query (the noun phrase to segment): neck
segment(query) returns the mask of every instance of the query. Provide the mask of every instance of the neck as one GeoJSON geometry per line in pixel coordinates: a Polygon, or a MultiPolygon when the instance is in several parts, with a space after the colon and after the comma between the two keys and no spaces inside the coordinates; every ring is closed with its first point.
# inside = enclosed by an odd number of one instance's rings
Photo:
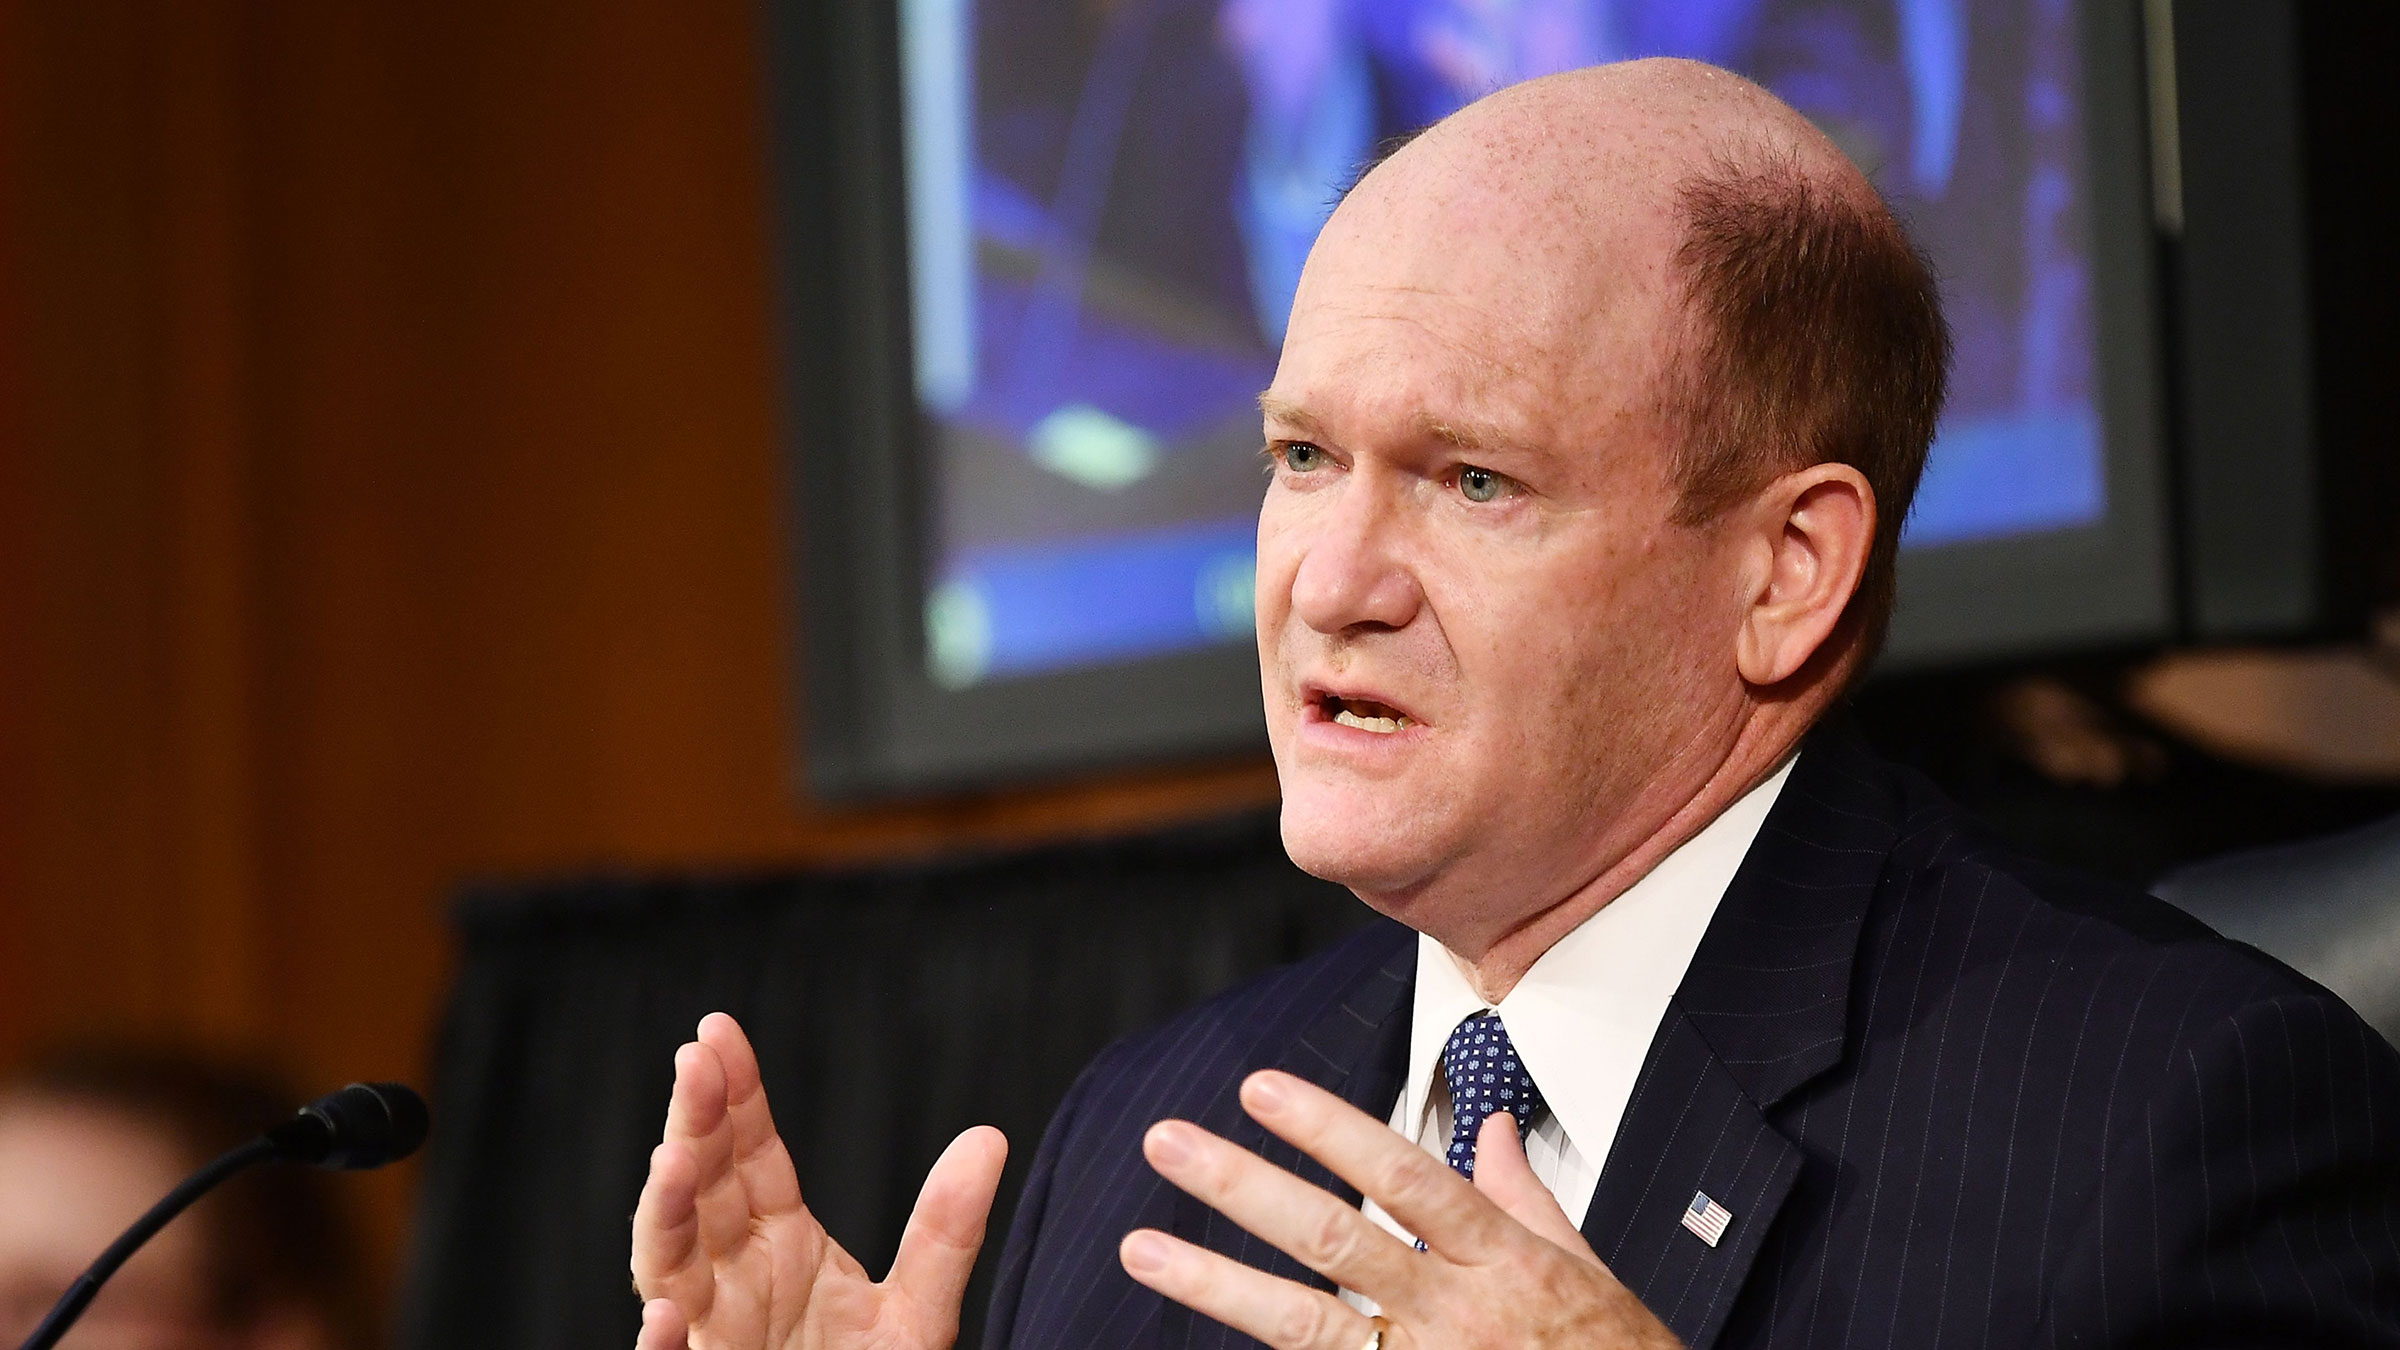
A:
{"type": "Polygon", "coordinates": [[[1700,787],[1642,836],[1638,842],[1577,889],[1505,933],[1476,957],[1450,952],[1467,981],[1487,1003],[1497,1005],[1546,951],[1639,881],[1672,852],[1698,834],[1727,809],[1774,774],[1799,743],[1807,724],[1791,725],[1782,718],[1753,716],[1700,787]]]}

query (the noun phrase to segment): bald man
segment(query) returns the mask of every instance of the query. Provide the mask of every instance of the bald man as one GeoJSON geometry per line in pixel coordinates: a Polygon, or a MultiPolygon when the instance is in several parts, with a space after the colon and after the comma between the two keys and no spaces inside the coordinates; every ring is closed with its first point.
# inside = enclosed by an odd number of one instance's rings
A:
{"type": "MultiPolygon", "coordinates": [[[[1002,1264],[988,1346],[1430,1350],[1434,1347],[2400,1345],[2400,1060],[2329,993],[2139,896],[2043,869],[1988,842],[1931,790],[1819,723],[1873,654],[1890,610],[1897,535],[1938,415],[1948,347],[1930,276],[1868,183],[1804,120],[1751,83],[1692,62],[1644,61],[1545,78],[1497,93],[1437,125],[1368,174],[1337,210],[1307,261],[1264,416],[1273,476],[1260,514],[1256,633],[1287,848],[1300,867],[1346,884],[1390,922],[1105,1052],[1078,1081],[1043,1139],[1002,1264]]],[[[680,1052],[668,1123],[634,1227],[645,1350],[948,1345],[1005,1151],[995,1131],[969,1131],[934,1166],[889,1278],[875,1283],[809,1217],[740,1030],[718,1015],[680,1052]]]]}

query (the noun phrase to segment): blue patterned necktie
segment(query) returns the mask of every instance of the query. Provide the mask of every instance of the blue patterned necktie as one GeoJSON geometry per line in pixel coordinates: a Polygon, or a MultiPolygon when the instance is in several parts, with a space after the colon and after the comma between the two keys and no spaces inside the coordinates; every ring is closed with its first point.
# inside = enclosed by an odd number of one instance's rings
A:
{"type": "Polygon", "coordinates": [[[1512,1114],[1522,1143],[1545,1104],[1530,1074],[1524,1069],[1498,1014],[1487,1011],[1464,1019],[1451,1034],[1444,1051],[1442,1064],[1450,1095],[1454,1125],[1446,1161],[1462,1175],[1472,1180],[1475,1168],[1475,1144],[1482,1125],[1489,1116],[1504,1111],[1512,1114]]]}

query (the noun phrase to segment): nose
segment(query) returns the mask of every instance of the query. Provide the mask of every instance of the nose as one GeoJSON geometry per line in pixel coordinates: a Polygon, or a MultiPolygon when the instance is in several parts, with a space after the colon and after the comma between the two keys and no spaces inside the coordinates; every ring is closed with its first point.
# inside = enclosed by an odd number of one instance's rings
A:
{"type": "Polygon", "coordinates": [[[1362,627],[1397,629],[1409,624],[1423,603],[1423,595],[1400,550],[1405,505],[1382,485],[1360,474],[1344,485],[1328,508],[1303,527],[1299,564],[1293,582],[1293,614],[1315,631],[1331,635],[1362,627]]]}

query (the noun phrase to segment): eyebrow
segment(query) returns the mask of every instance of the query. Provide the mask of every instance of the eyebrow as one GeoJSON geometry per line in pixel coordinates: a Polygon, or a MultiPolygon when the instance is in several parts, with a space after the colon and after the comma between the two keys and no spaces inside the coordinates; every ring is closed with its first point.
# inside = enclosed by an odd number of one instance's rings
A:
{"type": "Polygon", "coordinates": [[[1284,424],[1310,437],[1323,437],[1326,429],[1320,421],[1298,405],[1269,393],[1260,393],[1257,403],[1267,420],[1284,424]]]}
{"type": "Polygon", "coordinates": [[[1458,421],[1443,419],[1420,413],[1415,421],[1420,434],[1472,455],[1488,455],[1496,452],[1521,451],[1525,448],[1522,444],[1487,424],[1470,420],[1458,421]]]}
{"type": "MultiPolygon", "coordinates": [[[[1417,434],[1473,456],[1486,456],[1503,452],[1527,453],[1528,447],[1489,424],[1471,419],[1447,419],[1420,412],[1412,420],[1417,434]]],[[[1309,439],[1325,439],[1329,433],[1324,423],[1299,405],[1263,392],[1257,402],[1267,419],[1282,424],[1309,439]]]]}

